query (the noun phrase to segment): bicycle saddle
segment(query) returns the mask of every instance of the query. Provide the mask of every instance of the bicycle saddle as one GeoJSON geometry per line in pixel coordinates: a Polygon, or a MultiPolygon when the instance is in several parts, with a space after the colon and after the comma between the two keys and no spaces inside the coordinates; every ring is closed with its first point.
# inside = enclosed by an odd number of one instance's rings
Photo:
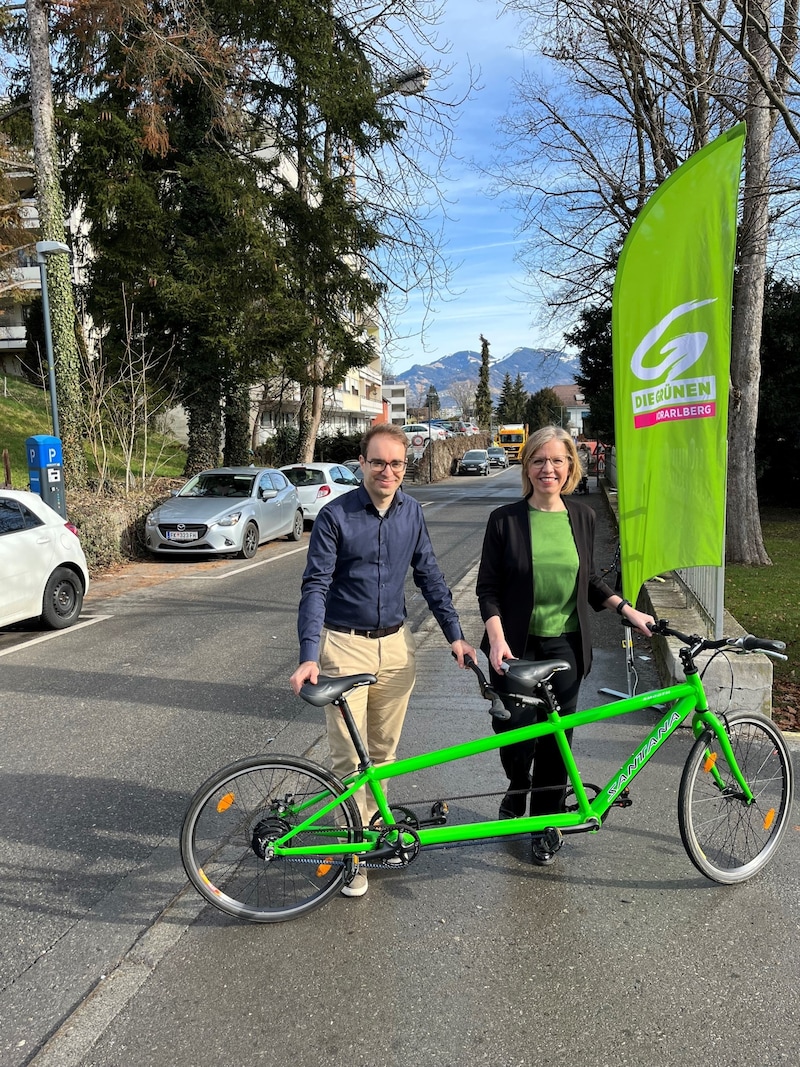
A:
{"type": "Polygon", "coordinates": [[[566,661],[557,660],[530,661],[519,659],[521,660],[508,661],[508,666],[506,674],[506,690],[511,693],[518,692],[530,695],[541,682],[545,681],[558,671],[569,670],[570,666],[566,661]]]}
{"type": "Polygon", "coordinates": [[[301,688],[299,695],[310,704],[319,707],[332,703],[340,698],[349,690],[365,685],[374,684],[377,680],[376,676],[366,673],[347,676],[331,676],[319,675],[317,685],[306,682],[301,688]]]}

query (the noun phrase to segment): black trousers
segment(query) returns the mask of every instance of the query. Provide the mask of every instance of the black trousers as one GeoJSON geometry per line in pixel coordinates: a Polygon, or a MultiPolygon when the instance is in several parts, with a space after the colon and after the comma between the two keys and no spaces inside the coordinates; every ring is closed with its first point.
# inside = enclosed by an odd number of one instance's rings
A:
{"type": "MultiPolygon", "coordinates": [[[[512,790],[531,788],[530,815],[536,815],[563,810],[566,795],[567,773],[554,736],[552,735],[504,747],[499,750],[501,762],[512,790]]],[[[557,672],[550,682],[563,715],[576,711],[583,670],[580,632],[573,632],[546,638],[529,636],[523,658],[533,660],[560,659],[570,663],[570,670],[557,672]]],[[[527,719],[502,721],[492,718],[494,733],[501,733],[536,720],[541,721],[546,717],[543,710],[538,716],[534,713],[527,719]]],[[[502,691],[505,687],[504,678],[490,669],[491,682],[502,691]]],[[[572,730],[566,732],[567,741],[571,744],[572,730]]]]}

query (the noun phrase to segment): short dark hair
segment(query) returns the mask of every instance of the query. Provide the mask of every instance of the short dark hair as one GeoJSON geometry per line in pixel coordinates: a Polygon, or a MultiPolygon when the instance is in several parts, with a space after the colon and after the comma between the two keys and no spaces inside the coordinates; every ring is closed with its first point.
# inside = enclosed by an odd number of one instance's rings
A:
{"type": "Polygon", "coordinates": [[[368,446],[373,437],[379,434],[384,434],[395,439],[402,444],[406,449],[408,446],[408,440],[405,433],[401,427],[394,424],[384,423],[377,423],[372,425],[362,438],[360,446],[360,453],[366,460],[368,446]]]}

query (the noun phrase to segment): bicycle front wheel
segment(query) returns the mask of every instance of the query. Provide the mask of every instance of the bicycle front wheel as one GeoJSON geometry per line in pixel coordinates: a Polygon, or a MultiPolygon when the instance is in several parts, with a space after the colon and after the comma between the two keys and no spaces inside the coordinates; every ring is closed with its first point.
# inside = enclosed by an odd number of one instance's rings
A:
{"type": "Polygon", "coordinates": [[[302,758],[276,755],[247,758],[222,769],[201,786],[192,799],[183,822],[180,843],[182,861],[190,881],[207,901],[229,915],[257,922],[276,922],[292,919],[323,904],[342,887],[348,858],[327,856],[326,846],[362,840],[361,818],[352,797],[343,801],[291,840],[297,846],[319,845],[319,854],[290,857],[271,855],[271,843],[314,816],[343,793],[343,784],[325,768],[302,758]]]}
{"type": "Polygon", "coordinates": [[[726,717],[726,728],[736,761],[754,797],[751,803],[747,802],[735,780],[715,735],[708,730],[694,744],[686,763],[680,784],[678,814],[681,838],[692,863],[705,876],[720,883],[732,884],[748,880],[769,862],[788,824],[793,793],[793,770],[790,756],[781,732],[769,719],[759,713],[740,712],[726,717]]]}

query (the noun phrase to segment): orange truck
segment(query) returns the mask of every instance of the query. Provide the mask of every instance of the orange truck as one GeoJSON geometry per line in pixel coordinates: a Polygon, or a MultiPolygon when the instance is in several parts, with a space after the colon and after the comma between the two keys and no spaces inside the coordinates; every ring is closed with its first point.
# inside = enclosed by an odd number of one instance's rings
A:
{"type": "Polygon", "coordinates": [[[523,424],[507,424],[499,427],[497,434],[497,442],[505,451],[509,463],[520,461],[520,454],[528,436],[528,427],[523,424]]]}

